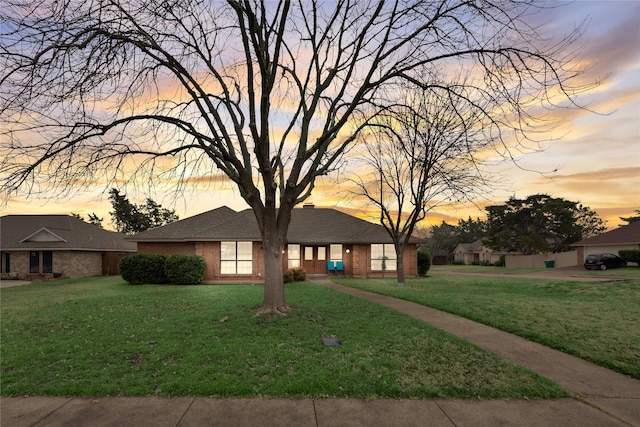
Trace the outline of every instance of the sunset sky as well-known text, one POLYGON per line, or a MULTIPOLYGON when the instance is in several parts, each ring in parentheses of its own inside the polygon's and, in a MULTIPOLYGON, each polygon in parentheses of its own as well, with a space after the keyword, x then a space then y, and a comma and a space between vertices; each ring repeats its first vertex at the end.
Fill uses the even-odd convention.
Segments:
MULTIPOLYGON (((606 221, 610 229, 622 224, 618 217, 631 215, 635 209, 640 209, 640 1, 583 1, 579 0, 562 8, 549 11, 550 24, 545 27, 546 36, 561 38, 586 19, 587 26, 580 42, 585 45, 581 60, 591 68, 584 78, 603 81, 601 85, 578 98, 578 102, 595 112, 580 110, 561 110, 556 113, 561 120, 558 127, 549 135, 543 151, 518 158, 517 165, 507 162, 493 164, 487 173, 498 178, 501 185, 473 204, 469 203, 437 207, 432 210, 425 225, 446 221, 455 225, 460 218, 484 216, 483 205, 504 203, 510 196, 521 198, 538 193, 544 193, 582 203, 594 210, 606 221)), ((224 205, 239 210, 247 208, 233 186, 222 182, 214 187, 202 188, 188 187, 185 192, 176 197, 170 186, 158 187, 151 192, 144 188, 119 188, 135 203, 142 203, 147 196, 166 207, 176 209, 178 216, 185 218, 224 205)), ((105 220, 104 225, 110 227, 108 192, 109 187, 106 183, 90 188, 82 188, 70 198, 60 199, 10 197, 0 214, 43 214, 96 213, 105 220)), ((336 207, 352 214, 361 214, 364 206, 340 193, 346 188, 342 175, 327 176, 318 182, 309 201, 320 207, 336 207)))

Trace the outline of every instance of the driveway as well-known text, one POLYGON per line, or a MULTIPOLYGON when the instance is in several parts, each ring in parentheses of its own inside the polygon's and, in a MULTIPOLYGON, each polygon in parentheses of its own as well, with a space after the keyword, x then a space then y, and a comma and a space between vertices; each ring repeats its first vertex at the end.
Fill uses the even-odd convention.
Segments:
POLYGON ((23 285, 31 283, 32 282, 27 281, 15 280, 0 280, 0 288, 5 288, 23 285))

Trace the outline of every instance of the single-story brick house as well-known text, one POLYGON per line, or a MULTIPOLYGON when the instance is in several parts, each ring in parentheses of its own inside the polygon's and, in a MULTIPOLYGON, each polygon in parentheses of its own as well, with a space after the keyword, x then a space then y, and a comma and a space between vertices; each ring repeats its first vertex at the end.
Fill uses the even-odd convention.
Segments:
POLYGON ((578 250, 578 264, 582 264, 587 255, 597 253, 609 253, 618 254, 618 251, 630 249, 640 249, 640 220, 607 232, 588 238, 570 245, 578 250))
POLYGON ((0 276, 5 279, 42 280, 58 277, 68 278, 95 275, 104 275, 119 274, 118 265, 119 260, 125 253, 135 253, 136 243, 125 240, 125 234, 108 231, 69 215, 8 215, 0 217, 0 276))
MULTIPOLYGON (((287 236, 288 244, 283 254, 283 270, 302 267, 308 274, 335 274, 360 277, 396 276, 396 256, 392 240, 383 227, 330 208, 315 208, 312 204, 292 210, 292 217, 287 236), (330 265, 337 269, 331 271, 330 265)), ((250 209, 237 212, 227 207, 222 207, 129 237, 133 241, 137 242, 138 253, 157 254, 195 254, 203 257, 207 265, 205 280, 241 279, 261 281, 265 275, 264 256, 261 247, 261 237, 255 216, 250 209)), ((417 275, 416 240, 407 247, 404 256, 405 275, 417 275)))

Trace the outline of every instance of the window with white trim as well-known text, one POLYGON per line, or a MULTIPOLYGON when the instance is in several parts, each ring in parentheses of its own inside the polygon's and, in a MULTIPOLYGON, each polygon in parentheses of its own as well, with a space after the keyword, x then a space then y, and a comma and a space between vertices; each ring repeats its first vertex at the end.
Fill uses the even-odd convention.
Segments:
POLYGON ((326 247, 322 246, 318 246, 320 247, 317 247, 317 260, 320 261, 325 261, 326 259, 326 247))
POLYGON ((343 261, 343 245, 341 244, 331 244, 330 247, 330 261, 336 262, 341 261, 343 261))
POLYGON ((230 241, 226 242, 221 242, 221 266, 220 268, 221 274, 238 275, 248 275, 252 274, 253 261, 252 256, 252 242, 243 242, 230 241))
POLYGON ((301 255, 301 249, 299 244, 288 244, 288 268, 299 268, 301 264, 300 265, 301 255))
POLYGON ((396 271, 396 264, 397 258, 394 245, 392 244, 371 244, 371 271, 396 271))

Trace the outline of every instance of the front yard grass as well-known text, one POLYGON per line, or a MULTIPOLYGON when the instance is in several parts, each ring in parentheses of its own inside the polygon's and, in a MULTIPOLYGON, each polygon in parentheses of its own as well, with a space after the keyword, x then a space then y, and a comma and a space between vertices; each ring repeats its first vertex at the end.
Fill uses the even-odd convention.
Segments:
MULTIPOLYGON (((549 346, 640 379, 640 279, 605 282, 584 282, 580 281, 489 276, 480 274, 472 275, 451 274, 443 271, 432 271, 427 278, 408 279, 402 288, 389 279, 337 279, 337 283, 412 301, 471 319, 549 346)), ((614 272, 629 270, 623 269, 614 272)))
POLYGON ((569 394, 550 381, 426 324, 385 307, 309 283, 287 284, 287 300, 298 309, 285 317, 279 315, 254 317, 251 310, 261 304, 263 288, 257 285, 215 286, 129 286, 118 277, 49 282, 2 289, 1 358, 0 387, 1 395, 67 395, 90 396, 125 395, 192 396, 258 396, 392 398, 555 398, 569 394), (343 344, 337 347, 325 347, 320 338, 337 336, 343 344))

